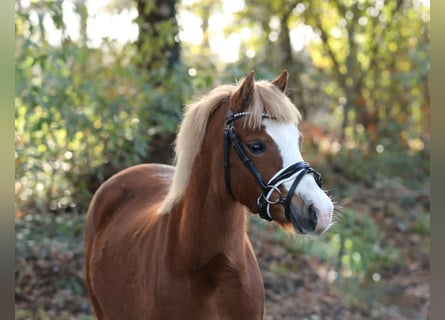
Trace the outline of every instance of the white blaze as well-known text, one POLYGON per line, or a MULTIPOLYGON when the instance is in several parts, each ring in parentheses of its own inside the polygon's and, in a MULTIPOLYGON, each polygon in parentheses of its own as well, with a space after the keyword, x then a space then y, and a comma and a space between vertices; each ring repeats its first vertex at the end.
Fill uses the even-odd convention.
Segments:
MULTIPOLYGON (((302 157, 299 144, 300 132, 294 124, 290 123, 282 123, 268 119, 263 120, 267 134, 274 140, 282 157, 283 169, 294 163, 304 161, 302 157)), ((295 193, 302 198, 306 205, 313 204, 318 212, 318 222, 316 228, 316 232, 321 232, 327 229, 331 224, 333 208, 333 205, 330 199, 322 189, 316 183, 314 178, 311 174, 307 174, 302 179, 296 188, 295 193)), ((284 187, 289 190, 294 180, 283 182, 284 187)))

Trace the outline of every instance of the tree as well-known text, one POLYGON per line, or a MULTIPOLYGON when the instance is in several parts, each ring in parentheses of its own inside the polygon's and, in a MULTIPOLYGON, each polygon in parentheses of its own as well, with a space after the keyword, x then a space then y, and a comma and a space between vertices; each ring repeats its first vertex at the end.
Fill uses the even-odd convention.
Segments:
MULTIPOLYGON (((339 122, 339 130, 342 136, 341 141, 352 140, 355 145, 360 144, 363 150, 374 152, 377 144, 403 146, 407 136, 422 135, 426 138, 429 109, 428 97, 421 92, 427 92, 429 31, 428 26, 429 17, 428 9, 419 2, 399 0, 390 1, 372 0, 331 1, 313 0, 288 0, 284 1, 256 1, 247 5, 239 20, 242 25, 254 25, 261 28, 261 32, 257 32, 256 64, 261 65, 286 67, 298 75, 295 87, 301 88, 301 98, 292 96, 301 109, 301 99, 308 110, 320 108, 313 104, 324 104, 327 112, 334 115, 332 119, 339 122), (291 29, 299 24, 303 24, 312 28, 316 36, 305 51, 295 52, 291 46, 290 35, 291 29), (325 96, 323 101, 314 100, 314 96, 325 96), (338 121, 336 114, 342 117, 338 121)), ((256 43, 251 38, 250 43, 256 43)))
POLYGON ((137 0, 137 4, 138 16, 137 21, 139 28, 139 34, 137 43, 139 58, 143 66, 148 72, 166 64, 168 69, 172 69, 176 63, 180 61, 180 47, 178 35, 178 27, 176 19, 176 0, 137 0))
POLYGON ((279 70, 285 68, 292 74, 288 87, 292 89, 289 91, 289 95, 296 104, 302 113, 306 115, 306 104, 304 94, 304 87, 301 77, 304 71, 305 66, 302 58, 295 53, 292 47, 290 34, 291 28, 298 23, 299 18, 295 16, 293 9, 298 5, 302 3, 302 0, 295 0, 273 1, 261 0, 259 1, 247 0, 244 11, 240 15, 240 20, 244 20, 246 24, 254 28, 259 26, 262 31, 258 36, 258 39, 252 41, 257 43, 256 51, 257 55, 256 60, 266 59, 270 74, 276 73, 279 70), (259 48, 263 45, 263 49, 259 48))

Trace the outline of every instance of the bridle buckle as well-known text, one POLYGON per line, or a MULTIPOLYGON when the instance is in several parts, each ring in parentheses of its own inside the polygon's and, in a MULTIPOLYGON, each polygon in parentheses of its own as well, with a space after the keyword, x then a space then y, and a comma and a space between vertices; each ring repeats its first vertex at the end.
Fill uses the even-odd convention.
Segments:
POLYGON ((267 188, 270 189, 267 193, 267 197, 266 195, 265 200, 269 205, 273 205, 281 203, 283 201, 282 199, 281 192, 279 188, 279 187, 272 185, 268 185, 267 188), (271 197, 274 192, 276 192, 278 195, 279 196, 275 199, 277 200, 271 200, 271 197))

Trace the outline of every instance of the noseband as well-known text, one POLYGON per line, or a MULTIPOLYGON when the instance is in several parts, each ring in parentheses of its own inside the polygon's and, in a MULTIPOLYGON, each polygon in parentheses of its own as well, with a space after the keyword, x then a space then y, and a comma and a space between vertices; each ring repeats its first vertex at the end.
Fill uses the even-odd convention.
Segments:
MULTIPOLYGON (((224 175, 227 192, 234 198, 230 181, 230 165, 229 160, 230 146, 232 145, 234 149, 243 163, 252 174, 262 190, 257 200, 258 208, 260 217, 271 222, 272 218, 270 211, 270 206, 279 204, 284 206, 286 218, 290 221, 290 208, 292 196, 297 186, 305 174, 311 174, 320 188, 322 183, 321 174, 314 170, 309 163, 303 161, 292 164, 287 167, 280 170, 268 181, 266 181, 256 167, 253 161, 249 158, 236 133, 234 125, 235 120, 248 115, 248 112, 242 112, 234 114, 229 107, 224 134, 224 175), (294 180, 285 198, 282 197, 279 187, 284 183, 293 179, 294 180), (271 199, 274 193, 276 194, 276 199, 271 199)), ((263 113, 263 119, 275 119, 273 116, 263 113)))

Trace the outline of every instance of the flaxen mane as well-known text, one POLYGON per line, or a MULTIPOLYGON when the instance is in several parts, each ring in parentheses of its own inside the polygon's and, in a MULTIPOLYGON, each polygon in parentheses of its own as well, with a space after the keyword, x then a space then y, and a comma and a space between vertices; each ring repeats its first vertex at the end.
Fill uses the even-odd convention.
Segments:
MULTIPOLYGON (((193 161, 200 149, 206 130, 206 126, 211 113, 220 105, 222 100, 230 97, 237 87, 232 85, 223 85, 216 88, 196 102, 186 106, 184 118, 180 126, 175 145, 175 163, 176 167, 172 184, 160 211, 161 214, 167 214, 171 209, 175 202, 181 198, 184 193, 187 186, 193 161)), ((255 83, 256 89, 253 96, 253 102, 247 110, 251 114, 243 119, 245 127, 257 128, 261 127, 262 121, 262 116, 263 112, 273 115, 277 121, 286 122, 293 122, 296 126, 301 118, 301 114, 284 93, 271 83, 266 81, 258 81, 255 83)))

